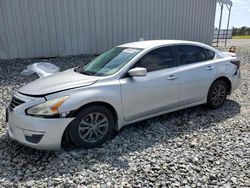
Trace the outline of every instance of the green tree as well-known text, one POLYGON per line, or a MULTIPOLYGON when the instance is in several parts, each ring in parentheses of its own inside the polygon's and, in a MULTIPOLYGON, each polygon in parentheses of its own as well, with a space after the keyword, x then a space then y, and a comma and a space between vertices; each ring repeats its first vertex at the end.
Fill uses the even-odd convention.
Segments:
POLYGON ((242 35, 250 35, 250 27, 248 27, 244 26, 240 28, 234 27, 232 28, 233 36, 242 35))

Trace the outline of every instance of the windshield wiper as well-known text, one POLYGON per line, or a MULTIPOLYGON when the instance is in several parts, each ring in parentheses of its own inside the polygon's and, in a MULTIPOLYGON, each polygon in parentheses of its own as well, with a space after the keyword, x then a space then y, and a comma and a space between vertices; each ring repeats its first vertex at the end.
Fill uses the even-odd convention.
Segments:
POLYGON ((80 71, 80 73, 87 75, 93 76, 94 74, 95 76, 95 73, 88 71, 80 71))
POLYGON ((78 66, 74 68, 75 73, 76 72, 79 72, 80 70, 80 66, 78 66))
POLYGON ((78 73, 87 75, 92 76, 103 76, 103 74, 97 73, 90 71, 86 71, 82 70, 82 67, 85 65, 80 65, 74 68, 75 73, 76 72, 78 72, 78 73))
POLYGON ((90 71, 83 71, 81 70, 81 66, 79 66, 75 68, 74 71, 80 73, 81 74, 90 75, 91 76, 95 75, 95 73, 90 71))

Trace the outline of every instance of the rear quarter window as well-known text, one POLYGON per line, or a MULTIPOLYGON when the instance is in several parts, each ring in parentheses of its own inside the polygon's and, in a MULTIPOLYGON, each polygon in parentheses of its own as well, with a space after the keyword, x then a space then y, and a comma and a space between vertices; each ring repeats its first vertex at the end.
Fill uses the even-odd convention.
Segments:
POLYGON ((207 56, 207 60, 211 60, 214 59, 215 55, 215 52, 207 49, 203 49, 206 51, 207 56))
POLYGON ((191 64, 193 63, 205 61, 207 60, 206 54, 203 48, 198 46, 186 45, 179 45, 181 46, 177 46, 179 59, 180 59, 180 64, 183 65, 191 64))

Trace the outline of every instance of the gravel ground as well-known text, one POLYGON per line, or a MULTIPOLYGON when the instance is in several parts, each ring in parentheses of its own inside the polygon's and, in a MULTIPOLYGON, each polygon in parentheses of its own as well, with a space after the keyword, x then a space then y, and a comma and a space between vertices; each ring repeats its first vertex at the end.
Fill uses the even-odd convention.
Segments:
POLYGON ((4 61, 0 59, 0 177, 0 187, 86 187, 194 187, 250 187, 250 94, 249 90, 250 84, 250 44, 241 46, 239 41, 230 41, 230 43, 239 46, 238 55, 242 61, 242 83, 239 89, 229 97, 224 106, 217 110, 210 110, 200 106, 168 114, 128 126, 122 129, 111 141, 99 148, 86 150, 82 149, 76 149, 68 151, 50 152, 34 150, 21 145, 9 139, 6 133, 6 124, 4 120, 4 109, 9 103, 11 95, 20 86, 36 78, 36 76, 26 77, 20 76, 20 72, 30 63, 38 61, 48 61, 56 64, 63 70, 87 61, 94 56, 79 56, 40 60, 20 59, 4 61))

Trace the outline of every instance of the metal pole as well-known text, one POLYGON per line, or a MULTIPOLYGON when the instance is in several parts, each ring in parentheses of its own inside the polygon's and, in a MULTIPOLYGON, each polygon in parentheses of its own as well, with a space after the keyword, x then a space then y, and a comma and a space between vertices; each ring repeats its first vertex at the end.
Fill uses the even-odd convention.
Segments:
MULTIPOLYGON (((228 35, 229 23, 230 22, 231 10, 232 5, 230 5, 229 12, 227 26, 226 37, 225 44, 225 48, 227 45, 227 41, 228 37, 227 39, 228 35)), ((228 8, 228 7, 227 6, 227 8, 228 8)))
POLYGON ((222 18, 223 8, 223 4, 224 6, 223 2, 221 5, 220 3, 221 8, 220 19, 219 24, 219 28, 217 38, 217 46, 218 48, 219 39, 221 27, 222 18))

